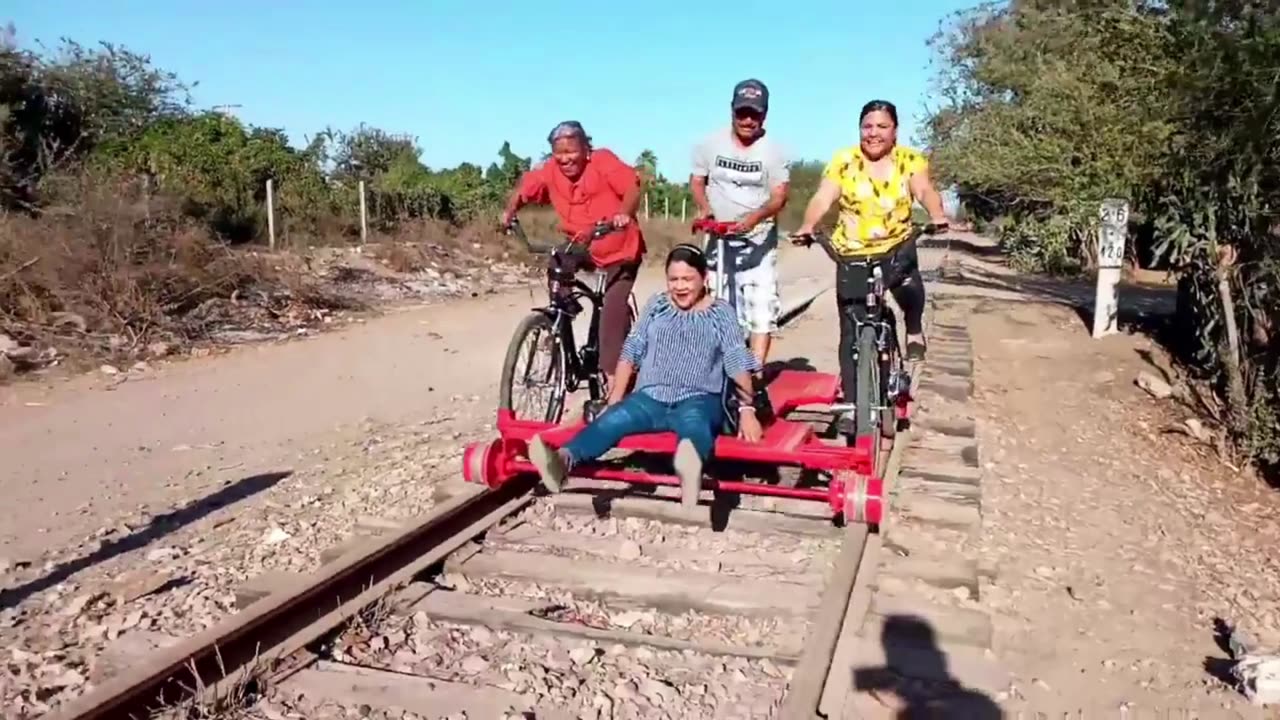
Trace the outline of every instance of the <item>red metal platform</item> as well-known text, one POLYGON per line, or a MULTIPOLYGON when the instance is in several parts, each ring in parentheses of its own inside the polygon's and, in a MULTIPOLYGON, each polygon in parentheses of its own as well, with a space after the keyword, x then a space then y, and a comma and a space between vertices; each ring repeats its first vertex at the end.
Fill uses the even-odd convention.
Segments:
MULTIPOLYGON (((784 370, 766 388, 776 417, 766 428, 760 443, 750 443, 729 435, 718 437, 708 471, 713 474, 716 461, 798 467, 831 475, 826 487, 791 488, 754 482, 736 482, 706 479, 703 488, 744 494, 777 496, 825 502, 847 522, 878 524, 883 516, 882 481, 876 474, 879 437, 858 438, 853 447, 830 444, 818 437, 809 423, 787 420, 786 416, 802 406, 829 406, 839 401, 839 377, 824 373, 784 370)), ((566 444, 583 426, 582 421, 558 426, 542 422, 516 419, 510 411, 502 410, 497 415, 498 440, 470 445, 464 451, 464 480, 494 488, 521 474, 537 472, 527 456, 528 442, 537 436, 554 448, 566 444)), ((612 466, 606 463, 586 463, 573 469, 570 476, 655 485, 679 485, 679 478, 612 466)), ((617 447, 627 450, 669 456, 674 455, 677 439, 673 433, 647 433, 624 438, 617 447)))

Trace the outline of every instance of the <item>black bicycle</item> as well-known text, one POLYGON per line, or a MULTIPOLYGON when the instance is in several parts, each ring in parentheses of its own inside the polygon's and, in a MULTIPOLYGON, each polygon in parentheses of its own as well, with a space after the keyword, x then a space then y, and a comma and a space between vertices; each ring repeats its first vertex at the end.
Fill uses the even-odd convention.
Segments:
MULTIPOLYGON (((590 267, 588 252, 591 243, 615 231, 613 224, 602 220, 587 234, 585 243, 571 241, 549 246, 547 277, 549 299, 547 305, 536 308, 519 323, 509 344, 501 376, 500 409, 513 411, 518 419, 558 423, 563 415, 566 394, 574 392, 586 383, 590 397, 584 405, 584 419, 590 421, 604 408, 607 390, 604 372, 599 363, 599 334, 606 279, 605 273, 597 272, 594 288, 576 277, 578 270, 590 267), (549 393, 545 407, 526 416, 513 406, 513 397, 517 389, 529 389, 540 386, 549 393), (584 310, 583 299, 592 305, 586 342, 579 348, 575 342, 573 322, 584 310), (549 361, 545 370, 534 372, 533 361, 542 354, 549 361), (526 359, 525 369, 517 383, 517 367, 522 359, 526 359), (529 351, 522 352, 526 341, 532 338, 529 351)), ((547 247, 538 247, 531 243, 516 219, 506 230, 514 235, 534 253, 547 253, 547 247)), ((637 307, 632 293, 629 307, 632 325, 636 321, 637 307)))
MULTIPOLYGON (((837 253, 828 238, 820 234, 792 236, 793 241, 805 247, 817 242, 838 266, 866 268, 866 273, 857 275, 868 279, 865 291, 865 315, 856 303, 842 304, 843 311, 848 313, 856 334, 853 357, 840 357, 842 378, 847 369, 847 363, 854 363, 856 383, 855 396, 831 407, 831 411, 842 416, 838 426, 841 432, 856 439, 877 433, 887 439, 895 437, 898 426, 896 407, 899 399, 910 392, 911 378, 901 355, 895 315, 885 301, 887 290, 882 268, 885 255, 850 258, 837 253)), ((948 229, 946 224, 931 225, 913 224, 907 242, 913 241, 921 235, 935 235, 948 229)), ((854 288, 853 297, 864 293, 863 288, 854 288)))

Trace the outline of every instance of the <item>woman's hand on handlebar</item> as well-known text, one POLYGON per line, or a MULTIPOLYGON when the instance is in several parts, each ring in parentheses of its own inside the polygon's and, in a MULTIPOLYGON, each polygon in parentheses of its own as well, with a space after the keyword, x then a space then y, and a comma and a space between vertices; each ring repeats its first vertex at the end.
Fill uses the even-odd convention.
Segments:
POLYGON ((629 215, 620 213, 614 215, 611 219, 611 224, 614 229, 623 229, 630 225, 633 221, 633 218, 629 215))
POLYGON ((814 240, 814 227, 806 225, 789 234, 789 239, 794 245, 801 246, 809 246, 814 240))
POLYGON ((932 219, 922 229, 923 234, 930 235, 934 235, 945 232, 949 229, 949 221, 944 217, 940 219, 932 219))

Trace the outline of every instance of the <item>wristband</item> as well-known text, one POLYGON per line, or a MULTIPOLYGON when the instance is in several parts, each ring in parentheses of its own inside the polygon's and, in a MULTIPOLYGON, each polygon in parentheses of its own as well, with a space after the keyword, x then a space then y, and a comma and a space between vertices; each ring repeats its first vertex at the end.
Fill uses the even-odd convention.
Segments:
POLYGON ((756 411, 756 407, 748 405, 743 405, 738 408, 740 414, 743 413, 750 413, 754 414, 756 411))

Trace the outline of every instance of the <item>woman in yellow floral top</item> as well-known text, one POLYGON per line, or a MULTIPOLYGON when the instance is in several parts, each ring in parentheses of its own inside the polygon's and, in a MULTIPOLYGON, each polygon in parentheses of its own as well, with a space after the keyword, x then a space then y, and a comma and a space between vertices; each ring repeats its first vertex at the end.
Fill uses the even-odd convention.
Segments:
MULTIPOLYGON (((802 225, 794 235, 812 235, 815 226, 835 201, 839 200, 839 218, 831 239, 836 252, 847 257, 880 256, 884 280, 904 314, 907 333, 907 357, 912 360, 923 359, 925 350, 922 325, 925 301, 923 281, 919 273, 915 242, 910 240, 912 202, 919 201, 927 211, 933 224, 946 228, 947 223, 941 198, 930 180, 927 159, 916 149, 897 145, 898 116, 894 104, 884 101, 873 101, 864 105, 860 117, 860 144, 837 151, 825 168, 819 188, 807 207, 802 225)), ((838 265, 837 298, 840 304, 865 302, 858 292, 841 293, 841 288, 866 287, 866 267, 838 265)), ((851 356, 855 340, 853 323, 841 312, 840 356, 851 356)), ((844 389, 852 397, 852 386, 844 389)), ((853 378, 844 378, 847 386, 853 378)))

